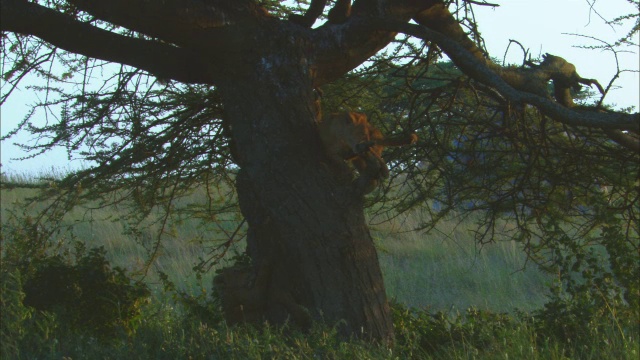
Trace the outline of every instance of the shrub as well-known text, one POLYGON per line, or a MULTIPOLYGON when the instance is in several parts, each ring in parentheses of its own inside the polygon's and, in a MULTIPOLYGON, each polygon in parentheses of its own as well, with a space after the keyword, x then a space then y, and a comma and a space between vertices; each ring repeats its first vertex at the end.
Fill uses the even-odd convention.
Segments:
POLYGON ((556 226, 554 242, 550 242, 551 256, 551 265, 547 268, 556 274, 557 278, 551 287, 550 297, 544 308, 534 312, 529 320, 539 334, 544 334, 539 340, 553 339, 564 344, 584 343, 593 346, 610 340, 601 334, 613 328, 622 339, 638 338, 640 318, 640 265, 638 259, 640 244, 632 229, 625 229, 624 224, 619 217, 603 211, 602 218, 603 223, 597 231, 593 231, 580 242, 576 242, 564 233, 562 229, 556 226))
POLYGON ((470 349, 475 352, 487 349, 503 334, 516 328, 516 321, 508 315, 479 310, 473 307, 466 310, 465 314, 452 317, 442 312, 431 313, 423 309, 411 309, 397 303, 392 305, 392 309, 397 343, 410 357, 432 355, 448 351, 453 348, 463 348, 470 349))
POLYGON ((77 254, 77 259, 75 264, 65 260, 62 256, 58 255, 42 258, 33 264, 33 274, 25 281, 24 288, 25 295, 24 304, 36 309, 54 313, 59 321, 70 329, 89 332, 97 337, 104 338, 114 337, 121 330, 129 333, 135 329, 135 325, 139 318, 142 304, 148 301, 150 293, 146 285, 133 282, 120 267, 112 268, 105 257, 106 251, 102 248, 93 248, 85 254, 77 254))

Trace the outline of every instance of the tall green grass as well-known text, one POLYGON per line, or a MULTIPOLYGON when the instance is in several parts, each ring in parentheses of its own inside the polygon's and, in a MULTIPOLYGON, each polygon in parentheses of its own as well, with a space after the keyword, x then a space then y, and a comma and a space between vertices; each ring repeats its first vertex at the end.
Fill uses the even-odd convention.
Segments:
MULTIPOLYGON (((497 239, 496 243, 479 247, 474 243, 471 224, 446 221, 429 234, 405 231, 423 222, 419 214, 414 213, 372 227, 388 294, 394 304, 397 345, 390 349, 355 341, 341 342, 330 324, 317 324, 311 333, 301 334, 286 328, 267 327, 262 329, 248 327, 228 328, 221 322, 210 323, 192 313, 165 289, 153 271, 145 278, 154 292, 154 297, 136 331, 103 344, 88 334, 73 334, 61 332, 54 319, 21 306, 20 278, 9 277, 3 284, 3 319, 11 318, 14 324, 2 338, 10 340, 12 358, 75 359, 407 359, 637 359, 640 353, 637 331, 622 331, 612 324, 587 343, 568 344, 541 333, 530 320, 497 314, 517 309, 528 311, 542 307, 551 278, 531 265, 525 267, 526 258, 519 245, 510 239, 497 239), (471 305, 481 310, 466 311, 471 305), (443 317, 433 316, 438 310, 443 317)), ((112 264, 136 273, 143 269, 149 254, 143 245, 124 233, 125 225, 112 219, 120 217, 117 208, 105 208, 88 212, 80 208, 73 211, 63 220, 73 228, 73 235, 89 247, 104 246, 112 264)), ((154 267, 166 274, 182 291, 207 300, 215 268, 200 279, 192 268, 204 255, 201 244, 203 236, 213 237, 217 234, 204 234, 195 222, 185 221, 171 228, 172 236, 164 239, 154 267)), ((43 203, 25 209, 22 200, 34 194, 34 189, 3 189, 0 193, 3 231, 11 213, 27 213, 37 211, 43 203)), ((153 242, 154 228, 142 229, 143 239, 153 242)), ((25 177, 11 179, 34 184, 38 179, 25 177)), ((242 251, 242 242, 228 254, 242 251)))
MULTIPOLYGON (((405 231, 416 226, 421 220, 416 212, 373 227, 372 232, 375 239, 389 297, 404 305, 456 312, 472 306, 495 311, 511 311, 516 308, 530 310, 541 306, 545 299, 545 292, 550 278, 531 265, 525 267, 526 257, 517 244, 509 239, 500 239, 495 243, 479 248, 474 242, 471 231, 473 224, 460 224, 456 221, 442 222, 440 226, 428 234, 405 231)), ((144 246, 125 234, 125 227, 122 222, 110 220, 120 218, 119 210, 114 207, 88 211, 81 209, 74 210, 65 218, 65 222, 73 226, 73 235, 90 247, 103 246, 113 264, 135 273, 143 268, 148 258, 148 253, 144 246)), ((185 221, 171 229, 172 236, 164 239, 161 244, 160 254, 154 263, 154 268, 168 274, 173 282, 187 292, 200 292, 203 285, 209 286, 214 270, 205 275, 203 281, 197 281, 192 267, 205 255, 200 242, 203 236, 220 237, 222 234, 203 234, 195 221, 185 221)), ((23 211, 22 200, 35 194, 35 189, 1 189, 1 203, 3 222, 10 212, 23 211)), ((154 233, 158 229, 153 227, 141 230, 150 244, 155 240, 154 233)), ((21 176, 14 180, 31 183, 38 180, 21 176)), ((244 246, 241 242, 228 255, 240 252, 244 246)), ((41 206, 36 205, 26 211, 36 212, 41 206)))
POLYGON ((413 307, 427 307, 433 310, 455 312, 473 306, 491 311, 506 312, 516 309, 530 310, 540 307, 545 301, 551 277, 526 261, 526 257, 519 244, 508 238, 496 239, 496 242, 479 247, 473 240, 474 223, 461 223, 453 220, 441 222, 438 227, 428 233, 418 232, 410 232, 403 230, 416 228, 421 222, 420 215, 416 213, 411 213, 375 227, 373 232, 377 245, 388 294, 392 299, 413 307))

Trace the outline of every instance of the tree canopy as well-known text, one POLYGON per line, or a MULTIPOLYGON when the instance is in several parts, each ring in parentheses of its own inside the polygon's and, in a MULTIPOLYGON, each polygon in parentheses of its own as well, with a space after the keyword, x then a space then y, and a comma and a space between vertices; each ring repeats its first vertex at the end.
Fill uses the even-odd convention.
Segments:
MULTIPOLYGON (((20 131, 30 131, 38 140, 24 147, 37 153, 63 146, 71 157, 86 159, 90 166, 40 186, 50 204, 37 221, 56 223, 73 206, 99 207, 126 203, 132 230, 151 218, 162 225, 152 255, 161 241, 169 241, 168 225, 186 218, 203 220, 203 234, 228 222, 238 227, 224 239, 210 239, 214 247, 207 260, 215 260, 231 242, 248 235, 248 252, 255 263, 252 271, 271 278, 306 267, 311 260, 294 265, 271 265, 275 256, 293 258, 322 242, 328 259, 343 256, 331 251, 353 241, 354 253, 376 260, 358 241, 370 242, 361 207, 368 205, 369 222, 379 222, 409 211, 425 212, 430 220, 414 230, 429 230, 441 219, 452 216, 472 218, 478 225, 475 237, 481 243, 491 242, 499 232, 519 241, 532 260, 554 271, 562 267, 565 284, 576 286, 573 274, 594 269, 592 260, 608 262, 593 276, 631 304, 638 302, 638 250, 640 115, 632 109, 612 110, 605 97, 613 85, 577 75, 583 72, 556 53, 537 59, 523 56, 521 65, 502 66, 487 54, 473 14, 474 6, 499 6, 482 1, 405 0, 371 1, 335 1, 170 0, 164 1, 0 0, 4 86, 1 101, 5 102, 28 74, 38 74, 43 83, 33 88, 43 99, 5 139, 20 131), (383 155, 391 169, 391 178, 369 196, 353 195, 350 185, 326 170, 317 137, 315 104, 322 88, 322 112, 361 111, 385 134, 415 132, 420 140, 416 146, 389 150, 383 155), (33 121, 46 112, 54 119, 42 126, 33 121), (196 189, 206 189, 206 197, 192 197, 196 189), (326 209, 344 209, 340 216, 326 209), (324 220, 312 220, 321 212, 324 220)), ((292 292, 298 286, 276 282, 272 286, 285 290, 285 301, 269 289, 266 296, 284 310, 266 304, 271 320, 294 314, 299 306, 320 308, 334 320, 340 319, 348 307, 332 312, 333 303, 314 292, 326 285, 321 278, 306 277, 309 289, 292 292)), ((636 21, 615 46, 629 45, 640 27, 637 12, 614 19, 636 21)), ((374 339, 389 339, 390 333, 362 320, 374 339)), ((356 293, 365 293, 376 286, 372 285, 354 285, 356 293)), ((344 293, 344 304, 360 303, 344 293)), ((371 301, 386 304, 386 299, 374 294, 371 301)), ((356 333, 358 319, 346 332, 356 333)), ((309 259, 320 256, 310 249, 309 259)))

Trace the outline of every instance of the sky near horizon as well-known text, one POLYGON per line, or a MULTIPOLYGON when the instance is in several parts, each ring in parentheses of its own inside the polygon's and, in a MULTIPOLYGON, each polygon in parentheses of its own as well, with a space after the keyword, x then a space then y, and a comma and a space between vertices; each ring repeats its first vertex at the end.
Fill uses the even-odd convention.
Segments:
MULTIPOLYGON (((616 72, 616 59, 612 51, 583 49, 579 46, 603 45, 599 40, 613 43, 626 34, 630 26, 612 28, 604 23, 604 19, 610 20, 622 14, 632 13, 635 7, 624 0, 494 0, 501 5, 495 8, 487 7, 474 7, 480 31, 491 56, 500 60, 506 58, 507 63, 520 64, 524 56, 520 47, 512 43, 506 57, 504 52, 508 49, 510 39, 517 40, 528 50, 532 57, 537 58, 546 53, 560 56, 575 65, 581 77, 597 79, 605 88, 616 72)), ((2 172, 34 175, 51 173, 52 168, 61 171, 82 166, 78 159, 70 163, 64 150, 57 150, 31 159, 18 161, 11 159, 28 155, 12 143, 26 143, 30 137, 25 131, 0 144, 0 163, 2 172)), ((636 72, 624 72, 616 83, 620 87, 608 93, 605 103, 622 107, 635 106, 635 112, 640 108, 640 66, 638 32, 634 37, 636 46, 618 54, 619 68, 636 72)), ((7 102, 0 109, 0 131, 3 136, 13 130, 26 114, 28 106, 36 100, 25 88, 14 92, 7 102)))

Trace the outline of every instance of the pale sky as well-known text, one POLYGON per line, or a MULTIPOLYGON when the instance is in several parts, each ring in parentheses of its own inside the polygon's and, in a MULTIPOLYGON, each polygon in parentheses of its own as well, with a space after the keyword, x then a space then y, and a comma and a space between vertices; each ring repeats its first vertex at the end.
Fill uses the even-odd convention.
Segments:
MULTIPOLYGON (((614 54, 610 51, 582 49, 577 46, 605 45, 596 38, 611 44, 628 33, 630 26, 614 27, 605 24, 603 19, 611 20, 618 16, 639 11, 625 0, 506 0, 500 2, 501 6, 497 8, 479 7, 476 13, 480 29, 492 57, 502 59, 511 39, 519 41, 534 58, 546 53, 563 57, 575 65, 580 76, 598 80, 605 88, 616 72, 616 62, 614 54), (580 37, 571 34, 581 34, 592 38, 580 37), (594 11, 589 8, 592 3, 594 11)), ((617 54, 620 69, 635 70, 635 73, 626 72, 614 83, 622 89, 611 90, 605 99, 606 104, 616 104, 620 107, 634 106, 640 109, 640 80, 638 72, 640 65, 640 58, 638 52, 638 33, 635 33, 635 48, 626 48, 626 52, 617 54)), ((508 62, 522 64, 523 52, 518 45, 512 44, 509 50, 508 62)))
MULTIPOLYGON (((502 5, 498 8, 476 7, 476 13, 480 30, 492 57, 502 59, 509 43, 509 39, 518 40, 535 58, 545 53, 561 56, 576 66, 579 74, 585 78, 594 78, 606 87, 615 72, 615 58, 610 51, 591 50, 575 48, 579 45, 590 46, 603 44, 595 39, 574 36, 568 34, 582 34, 611 43, 626 34, 630 26, 612 28, 604 23, 603 18, 609 20, 620 15, 639 10, 624 0, 494 0, 502 5), (597 14, 590 9, 591 3, 597 14)), ((77 168, 82 165, 77 160, 70 163, 65 151, 56 151, 27 160, 20 161, 10 160, 12 158, 26 155, 12 143, 25 142, 30 138, 27 134, 20 134, 13 138, 0 144, 1 171, 32 174, 48 173, 52 167, 59 169, 77 168)), ((616 83, 621 89, 611 91, 607 96, 605 103, 616 104, 620 107, 635 106, 637 111, 640 106, 640 79, 637 72, 640 66, 637 44, 634 48, 629 48, 635 53, 619 53, 618 58, 621 69, 635 70, 635 73, 624 73, 616 83)), ((12 130, 25 115, 29 104, 34 103, 34 98, 27 89, 14 92, 12 96, 0 109, 0 128, 2 135, 12 130)), ((508 63, 520 64, 523 56, 519 46, 512 45, 509 50, 508 63)), ((638 44, 638 34, 635 33, 635 43, 638 44)))

